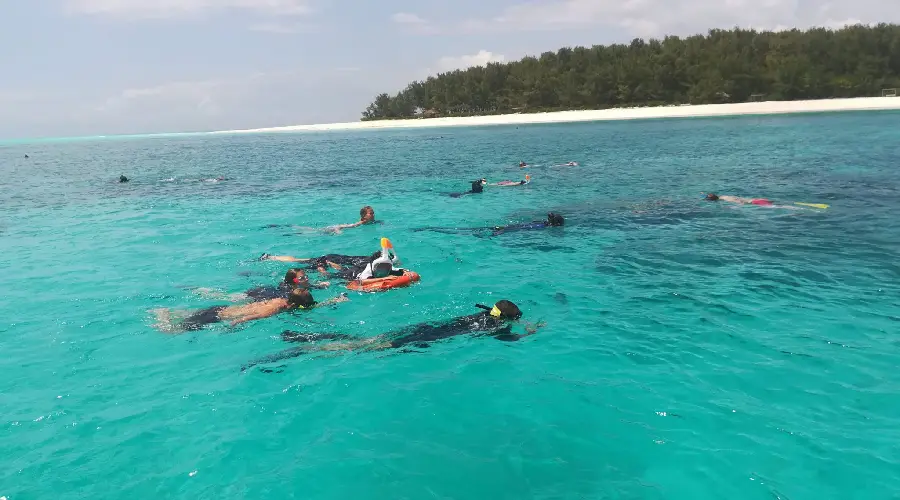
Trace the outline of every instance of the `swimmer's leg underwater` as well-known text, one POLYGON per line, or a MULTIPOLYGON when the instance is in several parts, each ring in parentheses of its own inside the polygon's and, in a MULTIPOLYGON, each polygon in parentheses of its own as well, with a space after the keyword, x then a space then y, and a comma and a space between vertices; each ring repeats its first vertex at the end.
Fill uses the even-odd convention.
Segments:
POLYGON ((367 350, 378 350, 390 348, 392 344, 381 337, 363 338, 345 334, 331 333, 308 334, 286 330, 282 334, 282 339, 288 342, 297 343, 314 343, 322 340, 343 341, 341 342, 331 342, 318 347, 295 347, 270 355, 259 358, 241 367, 242 372, 257 365, 270 363, 295 358, 308 354, 344 351, 367 350))

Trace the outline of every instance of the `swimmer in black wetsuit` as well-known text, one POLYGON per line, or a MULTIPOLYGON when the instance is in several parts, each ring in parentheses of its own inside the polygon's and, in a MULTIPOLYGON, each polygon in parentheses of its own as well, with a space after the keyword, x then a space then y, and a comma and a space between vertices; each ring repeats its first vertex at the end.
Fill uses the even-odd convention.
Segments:
POLYGON ((479 194, 483 192, 483 187, 487 184, 487 180, 483 177, 482 179, 473 181, 471 183, 471 187, 470 191, 466 192, 458 193, 452 193, 448 196, 458 198, 465 195, 474 194, 479 194))
POLYGON ((536 333, 538 329, 544 326, 543 321, 533 325, 525 325, 525 334, 512 333, 512 323, 521 319, 522 313, 515 304, 507 300, 500 300, 492 307, 477 305, 486 312, 456 318, 442 323, 423 323, 411 326, 398 331, 364 339, 348 335, 331 333, 311 334, 289 331, 284 331, 281 336, 286 342, 311 343, 326 340, 337 341, 314 348, 293 348, 252 362, 242 367, 242 371, 261 363, 268 363, 296 357, 313 352, 338 351, 374 351, 392 349, 428 348, 433 342, 461 335, 490 336, 502 341, 516 341, 536 333))
POLYGON ((230 320, 231 326, 254 320, 266 318, 287 310, 306 310, 349 300, 345 294, 318 304, 313 298, 309 290, 296 288, 285 298, 275 298, 242 305, 220 306, 211 307, 197 311, 179 320, 173 320, 171 311, 167 309, 154 310, 157 320, 156 327, 165 333, 177 333, 202 329, 206 325, 230 320))
POLYGON ((322 275, 327 275, 330 269, 338 272, 340 277, 344 277, 347 272, 347 268, 354 269, 361 266, 363 267, 371 261, 371 256, 355 256, 335 254, 329 254, 313 258, 299 258, 290 256, 272 255, 265 253, 260 256, 260 260, 272 260, 281 262, 300 263, 308 263, 307 269, 311 269, 318 270, 322 275))
POLYGON ((421 228, 413 229, 413 231, 432 231, 447 234, 471 233, 478 237, 483 237, 485 233, 490 232, 490 236, 497 236, 509 232, 525 230, 545 229, 551 227, 560 227, 564 225, 565 221, 564 217, 556 213, 550 212, 545 221, 533 221, 528 223, 503 226, 484 227, 476 228, 421 228))
POLYGON ((565 220, 563 216, 550 212, 546 221, 534 221, 529 223, 504 226, 500 226, 493 228, 492 236, 496 236, 508 232, 524 230, 543 229, 550 227, 560 227, 564 225, 565 220))

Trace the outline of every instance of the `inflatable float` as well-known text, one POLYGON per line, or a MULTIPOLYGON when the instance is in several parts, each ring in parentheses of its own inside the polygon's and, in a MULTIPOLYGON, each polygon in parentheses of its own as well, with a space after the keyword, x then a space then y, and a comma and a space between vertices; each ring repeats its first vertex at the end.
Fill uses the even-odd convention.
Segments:
POLYGON ((405 269, 401 276, 390 276, 382 278, 374 278, 362 280, 355 280, 348 283, 347 288, 354 291, 365 292, 375 292, 384 291, 395 288, 406 287, 420 280, 419 274, 405 269))

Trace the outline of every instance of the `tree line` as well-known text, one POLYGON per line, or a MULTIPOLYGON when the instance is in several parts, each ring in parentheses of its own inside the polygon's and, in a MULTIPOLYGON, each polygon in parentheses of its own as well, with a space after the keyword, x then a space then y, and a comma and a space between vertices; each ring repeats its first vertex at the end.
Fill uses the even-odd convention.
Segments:
POLYGON ((636 38, 628 44, 567 48, 508 63, 496 63, 443 73, 410 83, 405 89, 392 96, 386 93, 379 94, 362 114, 364 120, 451 116, 621 107, 744 102, 752 100, 791 100, 873 96, 881 95, 883 89, 900 87, 900 25, 880 24, 876 26, 855 25, 836 30, 820 28, 774 32, 739 29, 711 30, 708 34, 686 37, 668 36, 661 40, 636 38))

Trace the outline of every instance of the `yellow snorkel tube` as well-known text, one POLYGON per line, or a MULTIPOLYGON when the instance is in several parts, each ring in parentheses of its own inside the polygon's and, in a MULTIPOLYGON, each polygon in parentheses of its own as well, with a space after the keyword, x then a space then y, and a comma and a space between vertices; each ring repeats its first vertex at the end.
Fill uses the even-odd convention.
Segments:
POLYGON ((475 304, 476 307, 484 310, 489 311, 490 316, 497 318, 501 317, 502 313, 496 305, 492 307, 487 306, 482 304, 475 304))

